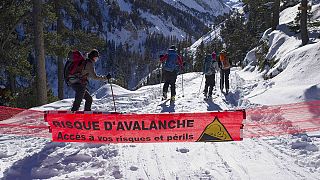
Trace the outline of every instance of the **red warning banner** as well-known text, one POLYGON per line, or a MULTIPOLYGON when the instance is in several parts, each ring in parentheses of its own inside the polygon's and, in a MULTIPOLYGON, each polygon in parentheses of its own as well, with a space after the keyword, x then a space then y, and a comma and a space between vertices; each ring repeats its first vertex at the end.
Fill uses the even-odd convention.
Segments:
POLYGON ((244 138, 251 138, 271 136, 275 136, 291 134, 295 134, 313 132, 320 132, 320 101, 310 101, 306 102, 303 102, 291 104, 285 104, 273 106, 264 106, 246 110, 247 117, 244 128, 244 138))
POLYGON ((13 116, 21 112, 25 111, 25 109, 15 108, 8 107, 4 106, 0 106, 0 121, 2 121, 12 117, 13 116))
POLYGON ((58 142, 82 142, 105 143, 145 143, 168 142, 210 142, 233 141, 238 141, 242 140, 242 135, 243 121, 245 117, 245 111, 241 110, 239 111, 213 112, 187 113, 172 113, 150 114, 119 114, 96 112, 79 112, 73 113, 69 111, 48 111, 45 115, 45 119, 49 124, 52 135, 52 140, 58 142))

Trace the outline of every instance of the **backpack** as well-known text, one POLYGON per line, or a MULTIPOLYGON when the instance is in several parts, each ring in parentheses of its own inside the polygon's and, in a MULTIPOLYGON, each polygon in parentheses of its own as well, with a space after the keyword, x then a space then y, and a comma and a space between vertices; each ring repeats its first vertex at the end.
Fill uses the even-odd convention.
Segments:
POLYGON ((215 62, 216 60, 216 58, 217 56, 215 52, 213 52, 212 54, 212 58, 215 62))
POLYGON ((168 57, 164 64, 164 70, 171 72, 175 71, 176 69, 177 71, 177 63, 178 55, 176 51, 174 50, 169 50, 168 53, 168 57))
POLYGON ((67 85, 69 86, 76 83, 83 83, 84 77, 83 79, 82 72, 85 68, 86 62, 85 58, 82 56, 81 52, 77 50, 73 50, 68 53, 68 59, 65 64, 64 69, 64 79, 67 85))
POLYGON ((220 59, 222 67, 222 69, 229 69, 231 66, 228 60, 227 59, 226 55, 224 54, 226 53, 220 53, 220 59))
POLYGON ((211 55, 207 55, 205 58, 204 63, 203 73, 206 75, 211 75, 216 72, 214 72, 213 64, 213 60, 211 55))

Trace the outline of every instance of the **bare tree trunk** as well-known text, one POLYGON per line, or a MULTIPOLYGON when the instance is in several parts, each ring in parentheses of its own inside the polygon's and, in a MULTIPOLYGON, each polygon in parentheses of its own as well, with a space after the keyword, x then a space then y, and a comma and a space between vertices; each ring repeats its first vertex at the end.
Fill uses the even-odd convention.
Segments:
POLYGON ((7 71, 9 84, 9 88, 12 93, 15 92, 16 92, 16 78, 13 74, 13 73, 7 71))
MULTIPOLYGON (((64 77, 63 79, 64 73, 63 71, 64 69, 63 59, 59 54, 57 58, 58 68, 58 97, 60 100, 64 98, 64 77)), ((57 22, 57 34, 60 35, 62 34, 63 26, 63 18, 61 12, 61 0, 55 0, 55 5, 56 13, 58 17, 57 22)), ((58 43, 62 43, 60 42, 58 41, 58 43)))
POLYGON ((301 3, 301 19, 300 23, 301 33, 302 44, 303 46, 307 44, 308 44, 309 40, 307 26, 307 15, 308 5, 308 1, 306 0, 302 0, 301 3))
POLYGON ((58 98, 61 99, 59 100, 64 99, 64 84, 63 69, 64 69, 63 58, 59 57, 57 57, 58 65, 58 98))
POLYGON ((272 30, 276 30, 276 29, 279 24, 279 20, 280 6, 280 0, 275 0, 273 6, 273 15, 272 26, 272 30))
POLYGON ((42 8, 42 0, 33 0, 33 12, 34 30, 34 34, 35 52, 35 56, 37 64, 36 72, 37 88, 37 103, 38 105, 42 105, 47 103, 47 89, 46 76, 45 61, 44 44, 43 25, 42 12, 41 14, 42 8))

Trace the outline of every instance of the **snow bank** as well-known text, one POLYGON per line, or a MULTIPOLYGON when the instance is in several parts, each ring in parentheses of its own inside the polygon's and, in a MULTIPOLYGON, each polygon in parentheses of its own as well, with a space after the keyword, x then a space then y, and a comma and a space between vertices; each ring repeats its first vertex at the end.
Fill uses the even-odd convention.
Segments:
MULTIPOLYGON (((242 72, 239 73, 240 77, 251 81, 253 87, 252 91, 244 96, 249 99, 252 103, 263 104, 269 104, 267 105, 286 103, 299 102, 311 100, 320 100, 320 80, 320 73, 318 73, 320 66, 320 39, 310 39, 312 40, 308 45, 301 47, 301 41, 298 35, 295 34, 289 30, 286 24, 278 26, 278 30, 273 31, 267 30, 264 34, 262 40, 268 44, 269 49, 266 55, 266 60, 276 62, 274 66, 262 72, 258 71, 256 54, 258 48, 251 50, 247 55, 244 61, 247 65, 242 72), (249 75, 248 72, 254 72, 249 75), (269 80, 263 80, 267 78, 269 80)), ((297 12, 297 6, 286 9, 281 12, 280 23, 287 23, 294 17, 297 12)), ((315 5, 312 7, 313 17, 318 17, 319 5, 315 5)), ((316 32, 320 35, 320 27, 316 32)), ((317 37, 314 33, 312 37, 317 37)))

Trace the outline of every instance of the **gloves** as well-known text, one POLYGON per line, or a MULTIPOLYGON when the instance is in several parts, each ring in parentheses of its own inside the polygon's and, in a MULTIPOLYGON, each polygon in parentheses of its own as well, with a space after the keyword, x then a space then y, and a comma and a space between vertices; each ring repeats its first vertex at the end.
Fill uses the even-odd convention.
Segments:
POLYGON ((109 72, 106 77, 108 80, 111 79, 111 74, 109 72))

